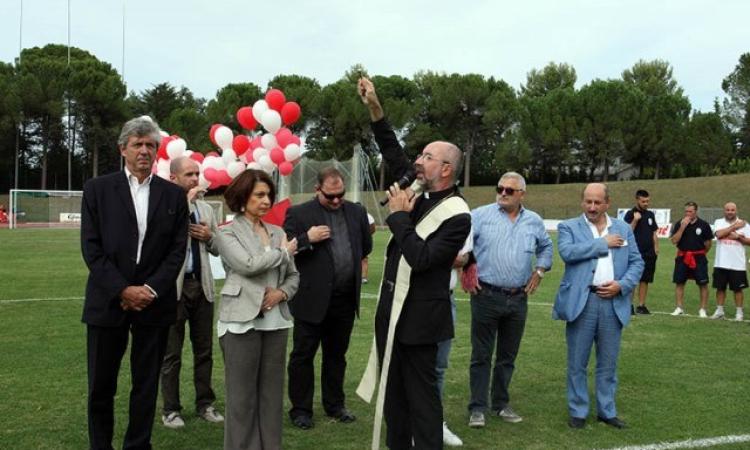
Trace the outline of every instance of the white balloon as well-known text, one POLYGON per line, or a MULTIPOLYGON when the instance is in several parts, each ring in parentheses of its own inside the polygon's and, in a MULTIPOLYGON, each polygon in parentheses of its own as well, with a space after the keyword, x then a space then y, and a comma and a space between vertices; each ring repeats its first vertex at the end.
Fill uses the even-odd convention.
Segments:
POLYGON ((245 164, 248 164, 247 157, 248 152, 246 152, 238 156, 239 161, 245 164))
POLYGON ((261 99, 255 102, 252 108, 253 115, 257 122, 262 123, 261 119, 264 112, 268 110, 269 107, 266 101, 261 99))
POLYGON ((219 157, 211 155, 213 156, 206 156, 202 164, 203 168, 213 168, 219 170, 224 168, 225 166, 223 159, 219 157))
MULTIPOLYGON (((170 134, 163 130, 160 130, 159 132, 162 137, 168 137, 169 135, 170 134)), ((141 116, 147 118, 152 121, 150 117, 148 116, 141 116)))
POLYGON ((161 177, 162 179, 169 180, 169 175, 170 175, 169 171, 164 171, 161 170, 157 171, 157 176, 161 177))
POLYGON ((276 110, 269 109, 262 113, 261 123, 265 129, 271 133, 276 133, 281 128, 282 122, 280 114, 276 110))
POLYGON ((186 150, 183 156, 188 157, 189 157, 195 152, 192 150, 186 150))
POLYGON ((262 147, 257 147, 253 152, 253 160, 260 163, 260 159, 264 156, 268 156, 269 152, 266 148, 262 147))
POLYGON ((263 170, 263 167, 257 162, 253 161, 247 165, 247 169, 262 170, 263 170))
POLYGON ((272 149, 279 145, 276 138, 273 134, 269 133, 265 133, 261 138, 261 143, 264 148, 270 151, 272 149))
POLYGON ((214 135, 214 139, 219 147, 222 149, 232 149, 232 142, 234 137, 232 130, 225 126, 221 126, 215 131, 214 135))
POLYGON ((200 173, 198 183, 200 187, 207 190, 210 184, 205 178, 203 173, 200 173))
POLYGON ((284 150, 285 159, 291 162, 299 158, 301 154, 301 148, 297 145, 292 143, 288 145, 284 150))
POLYGON ((176 139, 171 141, 167 144, 166 151, 170 159, 175 159, 181 157, 185 153, 186 149, 186 140, 179 138, 181 139, 176 139))
POLYGON ((268 155, 263 155, 258 161, 258 162, 265 171, 271 173, 275 167, 275 165, 268 155))
POLYGON ((237 160, 237 156, 233 149, 225 149, 222 154, 222 158, 227 166, 232 162, 233 162, 237 160))
POLYGON ((232 179, 233 179, 245 170, 246 167, 245 164, 239 161, 233 161, 227 165, 227 172, 232 179))
POLYGON ((159 159, 157 163, 157 172, 166 172, 168 175, 170 172, 170 161, 168 160, 163 159, 159 159))

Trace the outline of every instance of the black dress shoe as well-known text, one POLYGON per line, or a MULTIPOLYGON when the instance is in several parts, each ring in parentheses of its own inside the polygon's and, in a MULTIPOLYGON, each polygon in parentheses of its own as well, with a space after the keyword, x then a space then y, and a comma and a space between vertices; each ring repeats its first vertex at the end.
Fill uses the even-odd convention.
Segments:
POLYGON ((337 411, 328 415, 328 416, 336 419, 342 423, 350 423, 356 421, 356 416, 352 412, 345 408, 342 408, 337 411))
POLYGON ((575 429, 581 429, 585 427, 585 422, 586 422, 585 418, 570 417, 569 421, 568 422, 569 427, 575 429))
POLYGON ((314 424, 312 418, 309 416, 303 415, 292 418, 292 422, 294 426, 303 430, 307 430, 313 428, 314 424))
POLYGON ((600 422, 602 422, 608 425, 616 428, 621 429, 627 428, 627 424, 623 421, 617 417, 608 418, 604 418, 599 416, 597 419, 600 422))

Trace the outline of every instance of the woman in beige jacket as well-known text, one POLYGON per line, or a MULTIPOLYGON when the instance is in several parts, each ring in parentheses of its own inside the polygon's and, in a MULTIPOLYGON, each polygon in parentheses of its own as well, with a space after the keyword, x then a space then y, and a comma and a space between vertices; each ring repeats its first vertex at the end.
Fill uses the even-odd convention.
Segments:
POLYGON ((226 190, 224 196, 229 209, 235 213, 234 221, 221 229, 218 235, 218 248, 226 273, 219 309, 218 334, 225 362, 226 413, 224 446, 226 450, 245 449, 270 450, 281 449, 283 392, 288 332, 293 323, 287 303, 297 291, 300 277, 292 259, 297 247, 296 240, 288 241, 284 232, 280 227, 262 222, 261 217, 269 211, 275 199, 275 188, 271 179, 264 171, 248 170, 238 176, 226 190))

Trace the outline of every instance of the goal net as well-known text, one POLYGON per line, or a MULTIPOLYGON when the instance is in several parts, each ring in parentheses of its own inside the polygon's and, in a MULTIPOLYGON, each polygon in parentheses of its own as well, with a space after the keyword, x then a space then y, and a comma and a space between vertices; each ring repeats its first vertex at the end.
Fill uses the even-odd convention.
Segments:
POLYGON ((82 191, 38 190, 25 190, 11 189, 9 197, 8 220, 10 229, 19 228, 75 228, 80 226, 80 214, 82 191))

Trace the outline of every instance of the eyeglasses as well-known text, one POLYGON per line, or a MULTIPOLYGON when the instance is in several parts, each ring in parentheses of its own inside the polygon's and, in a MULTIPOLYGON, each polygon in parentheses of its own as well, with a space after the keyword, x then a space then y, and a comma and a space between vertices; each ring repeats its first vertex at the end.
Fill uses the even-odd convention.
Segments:
POLYGON ((498 186, 497 185, 496 190, 497 194, 503 195, 503 193, 504 193, 511 196, 513 195, 517 192, 523 192, 523 189, 515 189, 510 187, 498 186))
POLYGON ((437 161, 450 166, 451 162, 443 160, 439 160, 429 153, 422 153, 416 158, 418 159, 422 158, 425 161, 437 161))
POLYGON ((337 199, 342 199, 345 195, 346 191, 345 190, 339 193, 334 194, 330 194, 325 192, 321 190, 319 190, 322 195, 329 201, 333 201, 337 199))

